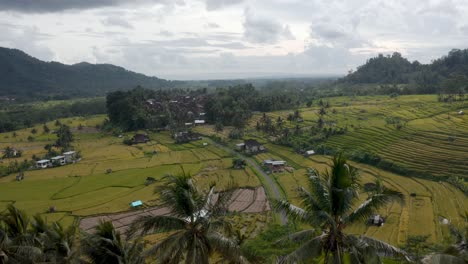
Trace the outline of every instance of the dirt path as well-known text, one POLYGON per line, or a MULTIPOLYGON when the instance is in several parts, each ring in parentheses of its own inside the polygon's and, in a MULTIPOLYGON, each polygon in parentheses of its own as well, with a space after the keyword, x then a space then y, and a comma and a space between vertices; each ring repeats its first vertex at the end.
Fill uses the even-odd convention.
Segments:
MULTIPOLYGON (((171 211, 165 207, 151 207, 140 210, 134 210, 125 212, 109 214, 104 214, 96 216, 87 217, 80 219, 80 228, 85 231, 93 231, 98 224, 102 221, 111 221, 116 229, 122 233, 128 230, 130 224, 136 219, 141 216, 150 215, 154 216, 169 215, 171 211)), ((228 210, 232 212, 253 213, 260 213, 271 210, 269 202, 267 198, 263 187, 259 187, 255 189, 242 188, 237 190, 230 202, 228 210)))
MULTIPOLYGON (((267 174, 256 162, 256 161, 230 148, 218 143, 211 140, 212 139, 205 138, 205 141, 210 141, 214 145, 237 157, 239 157, 243 159, 247 162, 249 166, 253 167, 263 177, 264 181, 262 181, 267 189, 271 191, 269 194, 271 195, 273 199, 279 200, 283 198, 275 180, 273 179, 271 175, 267 174)), ((280 218, 281 224, 285 225, 288 221, 287 217, 284 212, 280 212, 280 218)))

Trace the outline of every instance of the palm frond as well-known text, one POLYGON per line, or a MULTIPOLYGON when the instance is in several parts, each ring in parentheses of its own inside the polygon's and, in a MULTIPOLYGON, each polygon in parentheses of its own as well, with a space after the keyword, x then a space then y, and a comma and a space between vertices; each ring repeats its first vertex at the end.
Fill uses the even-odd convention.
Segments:
POLYGON ((226 237, 218 232, 211 232, 207 237, 210 243, 214 250, 219 253, 227 260, 231 263, 236 263, 240 264, 249 262, 241 255, 240 249, 237 243, 233 240, 226 237))
POLYGON ((308 174, 308 183, 311 194, 311 195, 315 196, 317 206, 324 210, 330 211, 331 209, 330 198, 329 188, 328 190, 327 184, 324 180, 320 175, 317 170, 313 169, 309 169, 308 174))
POLYGON ((397 201, 401 201, 402 193, 390 190, 387 190, 380 194, 375 194, 362 203, 360 206, 344 218, 343 221, 348 224, 351 224, 357 221, 365 221, 380 208, 392 202, 397 201))
POLYGON ((186 250, 188 238, 189 233, 187 232, 180 231, 172 234, 168 237, 162 241, 151 247, 144 252, 144 256, 153 256, 157 258, 161 263, 179 263, 183 256, 183 252, 186 250))
POLYGON ((316 235, 317 231, 314 229, 306 229, 308 230, 304 230, 293 233, 286 236, 278 240, 276 243, 280 244, 289 241, 298 242, 302 242, 311 239, 316 235))
POLYGON ((364 243, 366 247, 370 247, 372 249, 376 251, 376 252, 379 256, 388 257, 398 257, 406 259, 407 261, 411 261, 411 260, 409 256, 405 251, 398 248, 382 241, 372 238, 365 236, 360 236, 359 235, 358 240, 364 243))
POLYGON ((322 240, 323 236, 322 235, 314 238, 306 242, 300 247, 291 253, 283 257, 279 260, 279 263, 283 264, 284 263, 296 263, 308 260, 308 259, 317 258, 321 256, 322 256, 322 240))
POLYGON ((149 234, 151 232, 165 232, 177 230, 184 229, 188 222, 187 220, 178 218, 173 216, 155 216, 147 215, 145 216, 141 216, 131 223, 127 236, 132 237, 137 233, 141 235, 149 234))

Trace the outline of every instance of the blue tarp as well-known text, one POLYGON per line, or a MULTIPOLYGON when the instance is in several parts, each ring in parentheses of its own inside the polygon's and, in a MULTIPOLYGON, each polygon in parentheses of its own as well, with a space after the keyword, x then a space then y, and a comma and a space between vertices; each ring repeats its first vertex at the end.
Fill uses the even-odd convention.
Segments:
POLYGON ((143 204, 141 200, 137 200, 139 201, 135 201, 130 204, 132 207, 136 207, 144 205, 143 204))

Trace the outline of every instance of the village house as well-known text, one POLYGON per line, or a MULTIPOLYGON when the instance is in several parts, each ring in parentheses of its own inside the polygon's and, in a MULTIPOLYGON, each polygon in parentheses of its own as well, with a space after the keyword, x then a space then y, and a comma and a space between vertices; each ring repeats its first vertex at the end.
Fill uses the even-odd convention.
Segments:
POLYGON ((284 171, 286 163, 286 161, 280 160, 264 160, 263 163, 263 165, 269 169, 270 171, 275 172, 280 172, 284 171))
POLYGON ((147 136, 149 135, 141 134, 135 134, 132 138, 132 143, 135 144, 146 143, 150 141, 149 137, 147 136))
POLYGON ((50 161, 53 167, 54 166, 61 166, 66 164, 66 160, 65 156, 55 156, 57 157, 52 157, 50 160, 50 161))
POLYGON ((67 151, 69 152, 65 152, 62 154, 65 158, 66 163, 71 163, 75 162, 76 158, 76 152, 74 151, 67 151))
POLYGON ((174 133, 173 137, 178 144, 186 143, 202 139, 202 138, 199 133, 194 133, 189 131, 185 131, 183 132, 178 132, 174 133))
POLYGON ((52 164, 50 160, 44 159, 42 160, 40 160, 36 162, 36 167, 39 168, 46 169, 44 168, 52 167, 52 164))
POLYGON ((249 140, 245 140, 244 143, 243 149, 246 153, 253 154, 264 152, 266 151, 266 149, 262 144, 257 141, 253 139, 247 139, 249 140))
POLYGON ((205 120, 194 120, 194 124, 197 125, 204 125, 205 124, 205 120))

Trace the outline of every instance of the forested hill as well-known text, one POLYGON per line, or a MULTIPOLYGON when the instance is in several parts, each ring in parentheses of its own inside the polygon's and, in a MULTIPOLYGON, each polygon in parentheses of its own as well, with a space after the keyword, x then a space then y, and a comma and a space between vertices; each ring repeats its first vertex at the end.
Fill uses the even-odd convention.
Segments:
POLYGON ((397 53, 388 56, 380 55, 374 58, 369 59, 364 65, 358 67, 357 70, 349 74, 345 77, 339 80, 339 83, 346 84, 408 84, 407 88, 419 93, 432 93, 445 92, 456 93, 467 89, 468 83, 468 49, 462 50, 451 50, 447 55, 434 61, 430 64, 422 64, 417 61, 411 62, 397 53))
POLYGON ((38 99, 54 97, 55 98, 66 98, 80 96, 85 96, 104 95, 110 91, 133 88, 139 85, 149 88, 167 88, 172 87, 175 83, 166 80, 148 76, 130 71, 120 67, 108 64, 92 64, 84 62, 72 65, 67 65, 56 62, 45 62, 37 59, 19 50, 0 47, 0 96, 7 96, 19 98, 25 98, 38 99))

